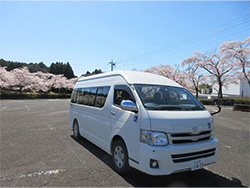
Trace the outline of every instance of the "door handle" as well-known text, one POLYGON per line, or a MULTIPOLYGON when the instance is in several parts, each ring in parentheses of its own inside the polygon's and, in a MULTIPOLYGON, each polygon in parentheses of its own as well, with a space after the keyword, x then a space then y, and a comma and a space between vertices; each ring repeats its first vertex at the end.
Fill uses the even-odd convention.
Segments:
POLYGON ((113 111, 111 111, 111 115, 115 116, 115 112, 113 111))

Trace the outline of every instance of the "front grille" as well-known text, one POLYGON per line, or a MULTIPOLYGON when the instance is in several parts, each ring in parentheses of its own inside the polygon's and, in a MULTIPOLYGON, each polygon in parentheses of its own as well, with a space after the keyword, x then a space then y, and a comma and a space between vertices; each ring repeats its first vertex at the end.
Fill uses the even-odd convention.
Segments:
POLYGON ((202 158, 210 157, 214 155, 215 155, 215 153, 216 149, 214 147, 213 149, 205 150, 197 152, 187 153, 183 154, 179 154, 171 155, 174 163, 186 162, 189 161, 202 158))
POLYGON ((198 142, 202 141, 209 140, 211 136, 211 131, 205 131, 201 132, 199 134, 195 134, 195 135, 191 133, 176 133, 170 134, 170 140, 171 140, 173 144, 178 144, 191 143, 198 142))

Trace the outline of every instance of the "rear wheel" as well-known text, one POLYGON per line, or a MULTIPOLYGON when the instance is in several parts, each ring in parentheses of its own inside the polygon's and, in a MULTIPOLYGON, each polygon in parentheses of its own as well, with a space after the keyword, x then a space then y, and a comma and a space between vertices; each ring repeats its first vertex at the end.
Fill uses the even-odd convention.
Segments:
POLYGON ((129 169, 128 160, 128 155, 126 147, 123 141, 119 139, 114 142, 112 149, 112 158, 113 164, 115 168, 115 169, 118 173, 123 174, 127 173, 129 169))
POLYGON ((75 120, 73 124, 73 137, 75 140, 79 140, 80 138, 79 128, 77 120, 75 120))

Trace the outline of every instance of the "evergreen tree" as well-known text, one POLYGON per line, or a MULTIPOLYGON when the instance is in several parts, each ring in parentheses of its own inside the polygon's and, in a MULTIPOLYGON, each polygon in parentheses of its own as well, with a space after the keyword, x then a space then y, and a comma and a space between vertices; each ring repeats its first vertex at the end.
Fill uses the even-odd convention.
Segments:
POLYGON ((100 69, 95 69, 94 72, 93 70, 91 74, 88 70, 85 74, 80 75, 83 76, 88 76, 96 74, 102 73, 104 72, 100 69))
POLYGON ((43 69, 49 70, 48 69, 48 67, 42 62, 41 62, 38 64, 40 68, 41 67, 43 69))
POLYGON ((96 69, 91 73, 93 74, 97 74, 102 73, 102 70, 100 69, 96 69))
POLYGON ((70 62, 67 62, 65 70, 65 75, 64 73, 65 77, 69 78, 68 79, 72 78, 76 77, 75 76, 73 72, 72 68, 69 63, 70 62))
POLYGON ((13 70, 13 69, 22 67, 27 66, 27 63, 15 62, 11 61, 7 61, 3 59, 0 59, 0 66, 3 67, 7 67, 6 70, 8 71, 13 70))
POLYGON ((75 76, 71 67, 68 61, 67 64, 65 64, 61 62, 55 62, 57 63, 52 63, 49 69, 49 72, 53 74, 62 74, 69 79, 72 78, 76 77, 75 76))
POLYGON ((48 67, 44 64, 42 62, 38 64, 36 63, 29 63, 27 66, 30 72, 33 73, 31 72, 36 72, 40 71, 46 73, 48 72, 48 67))
POLYGON ((56 70, 55 65, 53 62, 49 68, 49 73, 56 74, 56 70))

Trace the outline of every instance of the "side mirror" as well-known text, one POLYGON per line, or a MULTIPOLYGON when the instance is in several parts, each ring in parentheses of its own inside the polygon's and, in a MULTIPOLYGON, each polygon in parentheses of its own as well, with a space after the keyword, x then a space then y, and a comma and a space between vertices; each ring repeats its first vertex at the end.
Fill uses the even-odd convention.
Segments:
POLYGON ((128 100, 124 100, 122 101, 120 107, 121 105, 121 109, 134 112, 137 113, 138 111, 138 110, 135 103, 132 101, 128 100))
POLYGON ((220 108, 219 101, 218 100, 214 100, 214 104, 217 106, 218 110, 219 111, 211 113, 212 116, 220 112, 221 110, 221 106, 220 108))

